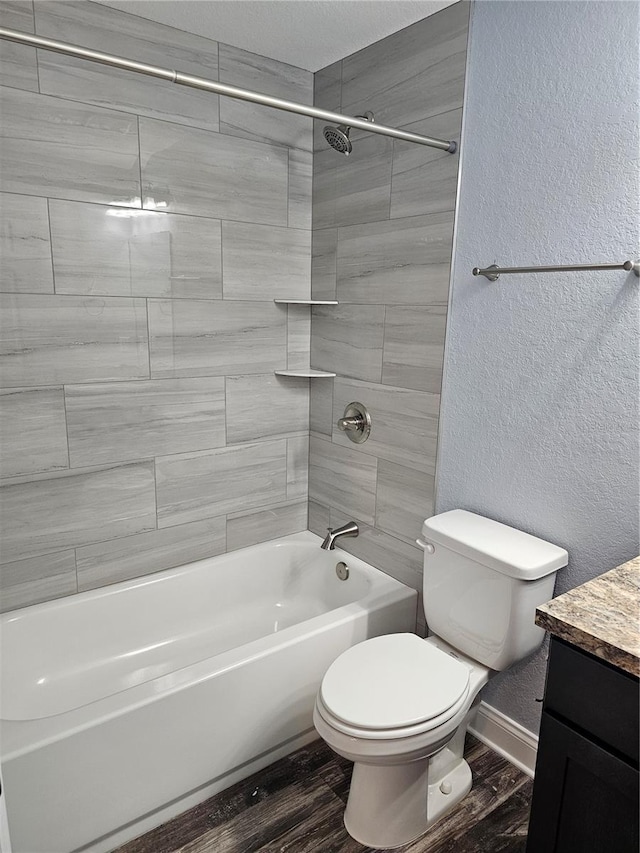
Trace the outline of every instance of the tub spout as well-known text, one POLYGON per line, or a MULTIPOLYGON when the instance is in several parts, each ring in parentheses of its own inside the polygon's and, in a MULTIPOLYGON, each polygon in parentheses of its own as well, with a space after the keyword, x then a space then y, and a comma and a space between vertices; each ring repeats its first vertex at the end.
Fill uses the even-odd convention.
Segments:
POLYGON ((355 537, 359 535, 359 529, 357 524, 353 521, 351 521, 338 528, 334 529, 328 528, 328 533, 320 547, 325 550, 333 550, 335 546, 334 543, 337 538, 343 536, 355 537))

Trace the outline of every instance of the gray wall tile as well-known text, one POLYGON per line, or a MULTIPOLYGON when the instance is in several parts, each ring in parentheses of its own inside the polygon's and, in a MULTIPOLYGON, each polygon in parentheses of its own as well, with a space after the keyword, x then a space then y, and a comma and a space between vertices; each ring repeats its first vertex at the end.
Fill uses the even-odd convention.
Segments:
POLYGON ((311 266, 312 298, 317 299, 329 299, 334 300, 336 296, 336 277, 337 229, 331 228, 320 230, 314 230, 312 236, 312 255, 311 266))
POLYGON ((345 378, 336 378, 334 382, 333 443, 350 448, 354 454, 362 453, 409 467, 422 472, 433 474, 435 469, 439 404, 439 395, 406 389, 368 383, 345 378), (364 444, 355 445, 336 426, 337 421, 342 415, 347 404, 353 400, 362 401, 369 411, 372 419, 371 435, 364 444))
POLYGON ((313 230, 331 228, 335 227, 338 222, 338 205, 340 198, 340 190, 337 175, 338 165, 336 159, 338 153, 329 147, 322 147, 314 152, 313 163, 312 216, 313 230))
MULTIPOLYGON (((28 46, 15 44, 3 40, 0 44, 0 81, 1 85, 24 89, 32 91, 38 91, 38 76, 36 60, 36 49, 28 46)), ((34 33, 33 3, 29 0, 1 0, 0 5, 0 25, 4 28, 18 30, 22 32, 34 33)))
POLYGON ((144 300, 117 298, 6 294, 0 297, 2 338, 0 353, 0 386, 8 387, 56 384, 111 379, 148 378, 147 324, 144 300))
POLYGON ((328 379, 324 381, 317 381, 310 383, 310 430, 316 432, 325 434, 331 436, 332 432, 333 404, 333 381, 328 379))
POLYGON ((77 591, 75 555, 73 551, 65 551, 5 564, 0 567, 0 612, 11 610, 72 594, 77 591))
POLYGON ((309 445, 309 436, 305 432, 303 436, 287 438, 287 499, 307 497, 308 489, 309 445))
MULTIPOLYGON (((394 140, 394 149, 391 198, 391 218, 406 217, 454 210, 455 206, 459 161, 458 153, 452 155, 446 152, 420 145, 394 140)), ((462 110, 458 109, 408 126, 404 129, 416 133, 443 139, 459 141, 462 116, 462 110)))
POLYGON ((47 204, 47 199, 6 193, 0 197, 0 253, 2 257, 2 275, 0 281, 0 290, 12 292, 53 293, 53 278, 47 204))
MULTIPOLYGON (((311 104, 313 95, 313 76, 311 72, 228 45, 220 44, 220 81, 227 84, 288 100, 311 104)), ((292 148, 311 150, 312 142, 312 119, 262 106, 229 98, 222 98, 220 106, 220 129, 229 134, 260 141, 269 141, 292 148)))
POLYGON ((216 555, 225 552, 225 517, 220 517, 164 529, 152 531, 76 549, 78 584, 79 591, 87 590, 153 573, 216 555))
MULTIPOLYGON (((218 47, 216 42, 93 3, 62 3, 50 0, 36 4, 36 22, 39 35, 66 41, 166 68, 217 79, 218 47)), ((41 92, 70 99, 218 131, 218 95, 161 82, 153 78, 106 67, 46 51, 38 51, 41 92)))
POLYGON ((164 122, 141 118, 139 122, 143 188, 143 207, 147 209, 161 209, 172 212, 278 225, 287 225, 288 152, 286 148, 164 122))
POLYGON ((314 160, 313 218, 314 229, 378 221, 389 217, 391 189, 393 142, 389 137, 370 134, 354 141, 352 152, 347 158, 332 149, 317 150, 314 160))
POLYGON ((309 479, 309 498, 317 503, 334 507, 348 514, 352 514, 369 524, 374 524, 376 476, 377 461, 373 456, 334 444, 326 440, 312 436, 310 442, 309 479))
POLYGON ((221 252, 221 223, 217 220, 65 201, 51 200, 49 204, 56 293, 214 299, 222 297, 221 252))
POLYGON ((90 543, 132 534, 156 528, 153 461, 146 461, 128 465, 74 470, 54 475, 36 475, 27 481, 14 479, 3 482, 0 492, 4 530, 1 552, 1 562, 10 562, 90 543))
POLYGON ((215 448, 225 444, 225 414, 224 377, 171 379, 125 382, 105 382, 93 384, 65 386, 65 394, 71 466, 76 467, 215 448))
POLYGON ((316 369, 321 369, 376 382, 381 380, 384 322, 384 305, 357 305, 341 304, 336 306, 317 306, 313 308, 312 319, 312 337, 311 364, 316 369))
POLYGON ((434 479, 433 475, 411 468, 380 460, 378 466, 376 513, 376 526, 414 545, 416 538, 420 535, 423 521, 433 514, 434 490, 434 479))
POLYGON ((33 4, 32 0, 3 0, 0 3, 0 26, 5 28, 19 30, 23 32, 34 33, 34 21, 33 4))
POLYGON ((0 391, 0 477, 10 477, 69 468, 63 388, 47 388, 17 388, 10 391, 0 391))
POLYGON ((391 385, 439 394, 441 389, 447 309, 444 305, 426 306, 414 306, 386 306, 382 382, 391 385))
POLYGON ((337 292, 339 301, 370 303, 431 304, 447 304, 453 229, 453 213, 442 213, 421 217, 413 217, 344 228, 338 231, 337 292))
POLYGON ((331 150, 337 160, 337 179, 340 194, 337 206, 337 217, 335 225, 348 225, 376 221, 389 217, 392 168, 393 140, 381 135, 367 135, 360 138, 354 133, 353 150, 348 159, 331 150))
POLYGON ((0 145, 0 188, 4 191, 133 206, 140 204, 137 121, 135 116, 16 89, 2 88, 1 93, 3 118, 0 145))
POLYGON ((310 500, 308 504, 308 529, 317 535, 324 538, 327 532, 327 529, 331 526, 330 521, 330 512, 329 507, 320 504, 310 500))
POLYGON ((0 79, 1 85, 35 92, 39 91, 38 72, 36 54, 36 49, 28 46, 3 41, 0 45, 0 79))
POLYGON ((152 377, 209 376, 239 373, 263 373, 267 370, 284 369, 286 364, 286 314, 272 302, 195 301, 187 300, 149 300, 149 315, 151 370, 152 377))
POLYGON ((310 268, 311 232, 307 230, 277 227, 239 222, 222 222, 223 256, 223 283, 225 299, 264 299, 267 293, 274 298, 308 298, 310 293, 310 268))
POLYGON ((280 506, 273 506, 264 510, 231 514, 227 518, 227 550, 231 551, 276 538, 305 530, 307 526, 307 504, 305 499, 294 503, 280 506))
POLYGON ((312 229, 312 191, 313 185, 312 174, 313 170, 312 165, 313 157, 312 153, 301 149, 291 148, 289 152, 288 193, 288 226, 297 228, 312 229))
POLYGON ((286 497, 286 440, 244 445, 206 452, 158 458, 156 462, 157 477, 158 527, 165 527, 284 501, 286 497))
POLYGON ((226 377, 226 407, 227 443, 232 444, 299 433, 306 433, 308 429, 309 394, 309 380, 276 376, 272 374, 265 374, 230 376, 226 377))
POLYGON ((308 369, 310 365, 311 312, 309 306, 292 304, 287 307, 287 369, 296 370, 308 369))

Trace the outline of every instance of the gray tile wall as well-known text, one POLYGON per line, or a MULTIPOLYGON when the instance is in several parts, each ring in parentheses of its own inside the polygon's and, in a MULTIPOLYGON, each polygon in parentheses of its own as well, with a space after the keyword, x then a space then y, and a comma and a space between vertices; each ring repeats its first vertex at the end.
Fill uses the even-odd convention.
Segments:
MULTIPOLYGON (((2 348, 0 352, 1 510, 0 588, 4 610, 130 578, 307 528, 308 383, 274 377, 273 370, 309 364, 309 313, 273 304, 274 297, 306 298, 310 295, 312 121, 57 55, 1 43, 2 139, 0 143, 0 219, 2 348)), ((95 4, 12 0, 0 3, 2 25, 309 103, 313 97, 312 73, 95 4)))
MULTIPOLYGON (((459 156, 420 146, 352 132, 353 152, 348 158, 326 148, 319 121, 314 133, 312 284, 313 298, 338 298, 338 307, 312 309, 311 366, 337 372, 333 385, 311 384, 311 439, 309 481, 309 527, 318 534, 353 517, 361 524, 361 536, 344 541, 344 547, 417 589, 421 589, 422 553, 414 544, 423 519, 433 513, 435 467, 442 368, 459 156), (354 445, 335 426, 347 403, 356 400, 366 404, 374 421, 369 441, 354 445)), ((315 74, 315 105, 356 115, 372 110, 377 121, 448 140, 460 138, 469 9, 462 1, 315 74)))

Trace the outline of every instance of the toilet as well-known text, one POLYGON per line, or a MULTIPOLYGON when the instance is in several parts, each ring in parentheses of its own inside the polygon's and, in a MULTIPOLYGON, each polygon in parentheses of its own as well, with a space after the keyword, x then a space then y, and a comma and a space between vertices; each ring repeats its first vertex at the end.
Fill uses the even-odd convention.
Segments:
POLYGON ((402 846, 420 836, 459 802, 471 789, 471 771, 463 756, 466 730, 482 689, 492 676, 537 650, 545 635, 534 623, 535 607, 551 599, 557 571, 568 563, 566 550, 513 528, 471 512, 457 509, 426 519, 418 544, 424 549, 423 604, 430 635, 426 640, 409 633, 379 636, 353 646, 338 657, 327 670, 316 699, 313 720, 318 733, 336 753, 355 763, 344 823, 353 839, 374 849, 402 846))

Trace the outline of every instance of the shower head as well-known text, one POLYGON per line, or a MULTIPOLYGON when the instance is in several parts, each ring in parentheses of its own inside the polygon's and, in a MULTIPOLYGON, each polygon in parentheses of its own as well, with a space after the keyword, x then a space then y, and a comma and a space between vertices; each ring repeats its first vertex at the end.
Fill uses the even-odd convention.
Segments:
POLYGON ((352 150, 352 144, 349 138, 350 128, 343 125, 336 127, 330 126, 325 126, 323 130, 324 137, 331 147, 335 150, 348 156, 352 150))
MULTIPOLYGON (((325 126, 323 130, 324 137, 330 146, 335 150, 347 156, 352 152, 352 144, 349 138, 351 128, 345 125, 340 125, 337 127, 329 126, 325 126)), ((360 118, 373 122, 374 118, 373 113, 368 111, 364 114, 356 117, 360 118)))

